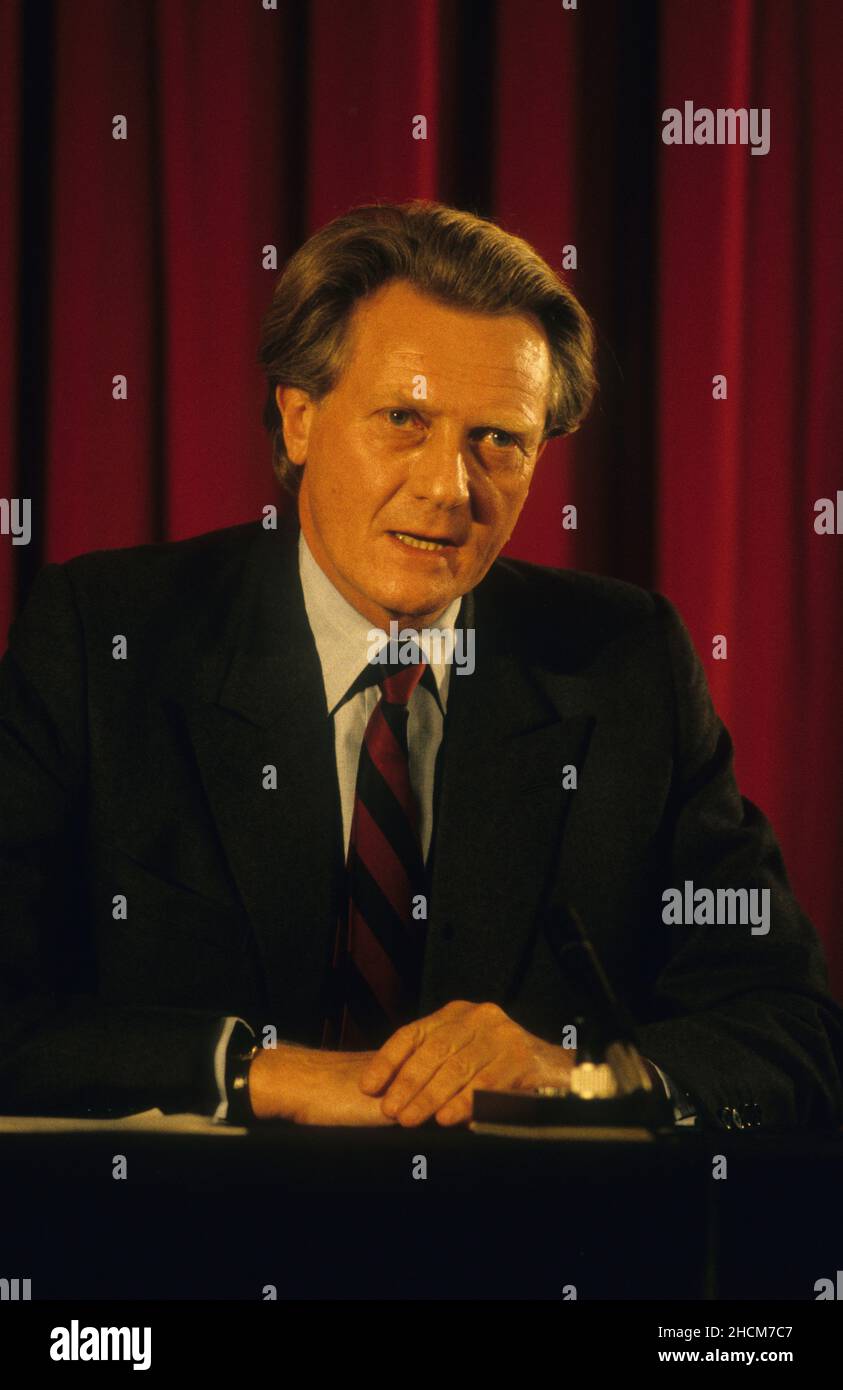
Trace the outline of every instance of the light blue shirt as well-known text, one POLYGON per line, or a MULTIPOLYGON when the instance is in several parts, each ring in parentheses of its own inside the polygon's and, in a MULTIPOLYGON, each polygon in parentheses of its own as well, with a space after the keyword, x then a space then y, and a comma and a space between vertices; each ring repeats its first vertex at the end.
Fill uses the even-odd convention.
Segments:
MULTIPOLYGON (((321 664, 327 714, 333 719, 345 852, 348 848, 360 752, 367 724, 382 694, 376 683, 346 698, 351 687, 369 665, 368 654, 372 644, 373 624, 344 599, 315 560, 302 532, 299 538, 299 570, 306 612, 321 664)), ((425 861, 429 852, 432 830, 435 764, 442 737, 452 667, 440 658, 448 648, 443 642, 434 650, 421 628, 419 644, 435 679, 437 695, 420 681, 409 699, 407 736, 411 784, 418 800, 420 840, 425 861)), ((436 621, 436 629, 454 632, 462 600, 457 596, 436 621)))

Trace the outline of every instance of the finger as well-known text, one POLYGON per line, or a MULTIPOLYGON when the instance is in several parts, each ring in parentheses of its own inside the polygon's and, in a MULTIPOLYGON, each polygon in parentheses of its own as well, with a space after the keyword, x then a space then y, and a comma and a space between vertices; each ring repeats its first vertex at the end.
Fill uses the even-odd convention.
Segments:
POLYGON ((397 1071, 386 1090, 381 1103, 385 1114, 394 1115, 411 1102, 450 1056, 474 1041, 473 1029, 450 1020, 431 1033, 407 1059, 397 1071))
POLYGON ((452 1053, 433 1074, 427 1082, 402 1106, 397 1109, 385 1108, 385 1114, 393 1113, 400 1124, 418 1124, 427 1120, 452 1098, 462 1092, 492 1060, 488 1047, 475 1040, 452 1053))
POLYGON ((485 1090, 504 1089, 498 1076, 491 1072, 479 1071, 465 1088, 450 1099, 436 1111, 435 1117, 438 1123, 445 1126, 463 1124, 471 1120, 473 1113, 473 1099, 475 1090, 485 1090))
POLYGON ((359 1081, 360 1088, 365 1092, 373 1095, 379 1093, 392 1079, 403 1064, 421 1045, 426 1035, 426 1027, 430 1022, 430 1016, 399 1028, 373 1056, 361 1074, 359 1081))
POLYGON ((373 1056, 372 1060, 362 1073, 359 1082, 361 1089, 372 1094, 380 1092, 396 1074, 399 1068, 422 1044, 427 1036, 445 1023, 450 1024, 464 1014, 471 1012, 473 1005, 462 1001, 451 1001, 440 1009, 398 1029, 373 1056))
POLYGON ((469 1122, 473 1114, 473 1091, 466 1091, 448 1101, 445 1105, 437 1111, 435 1116, 437 1123, 445 1127, 451 1127, 469 1122))

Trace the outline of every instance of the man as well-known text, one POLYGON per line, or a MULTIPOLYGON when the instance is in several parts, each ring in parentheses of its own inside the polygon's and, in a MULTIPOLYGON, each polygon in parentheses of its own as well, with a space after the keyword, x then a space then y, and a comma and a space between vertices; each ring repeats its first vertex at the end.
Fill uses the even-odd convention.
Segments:
POLYGON ((3 1009, 0 1109, 42 1112, 128 1112, 148 1106, 321 1124, 464 1124, 476 1089, 566 1088, 576 1054, 566 1043, 579 1000, 552 952, 547 925, 570 903, 584 920, 615 989, 638 1022, 643 1052, 682 1115, 721 1127, 834 1125, 841 1117, 841 1012, 829 996, 819 939, 792 896, 770 825, 735 788, 729 736, 713 712, 701 666, 679 617, 665 598, 617 581, 496 559, 514 528, 548 437, 576 429, 593 393, 591 325, 571 293, 529 246, 483 220, 429 203, 359 209, 324 228, 294 256, 277 284, 261 342, 276 471, 297 502, 275 531, 258 522, 173 544, 94 554, 43 570, 13 633, 2 673, 3 1009), (410 660, 382 647, 377 633, 406 637, 410 660))

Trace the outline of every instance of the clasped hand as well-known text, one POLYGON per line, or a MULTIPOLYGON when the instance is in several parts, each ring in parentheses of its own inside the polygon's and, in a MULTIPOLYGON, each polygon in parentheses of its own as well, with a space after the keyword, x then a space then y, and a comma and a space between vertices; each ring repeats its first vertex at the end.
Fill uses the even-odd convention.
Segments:
POLYGON ((474 1090, 530 1090, 547 1084, 566 1090, 577 1053, 547 1042, 524 1030, 496 1004, 453 1001, 434 1013, 401 1027, 375 1052, 325 1052, 287 1046, 259 1053, 251 1068, 250 1093, 253 1109, 259 1118, 281 1117, 312 1125, 419 1125, 433 1117, 442 1125, 460 1125, 470 1120, 474 1090))

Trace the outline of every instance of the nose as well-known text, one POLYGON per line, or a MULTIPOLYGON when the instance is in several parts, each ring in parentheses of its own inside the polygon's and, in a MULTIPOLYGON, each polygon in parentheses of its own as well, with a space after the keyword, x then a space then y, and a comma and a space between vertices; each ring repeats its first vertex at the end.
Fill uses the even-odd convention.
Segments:
POLYGON ((454 509, 468 502, 470 495, 467 468, 460 434, 456 430, 434 428, 421 448, 414 454, 410 469, 409 484, 413 493, 418 499, 428 501, 444 509, 454 509))

